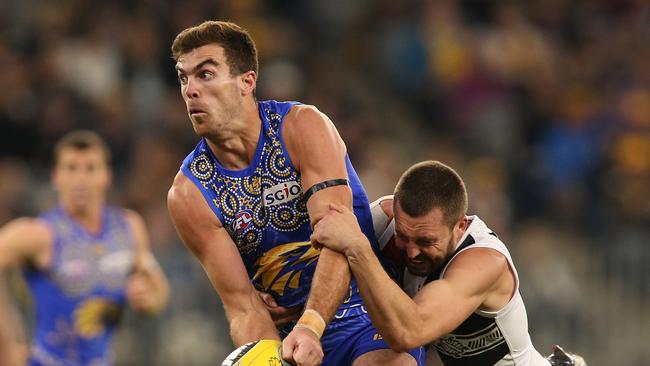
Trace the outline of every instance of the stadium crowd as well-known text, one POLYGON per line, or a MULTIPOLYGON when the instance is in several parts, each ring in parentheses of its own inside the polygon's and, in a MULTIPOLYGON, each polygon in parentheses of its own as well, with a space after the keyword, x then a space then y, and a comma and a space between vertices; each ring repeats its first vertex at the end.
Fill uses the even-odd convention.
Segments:
MULTIPOLYGON (((0 199, 0 224, 20 215, 32 215, 51 206, 55 198, 48 185, 51 146, 64 133, 77 128, 93 129, 106 138, 113 150, 114 184, 111 201, 140 211, 149 227, 153 249, 172 285, 171 306, 161 318, 149 319, 128 315, 116 343, 117 365, 213 365, 232 349, 220 303, 202 271, 178 239, 166 210, 166 193, 181 162, 196 141, 181 99, 169 47, 176 32, 207 19, 229 19, 248 29, 258 44, 261 64, 258 95, 259 99, 289 99, 316 105, 331 117, 342 135, 371 200, 391 192, 401 172, 415 161, 436 159, 454 166, 467 180, 472 211, 481 215, 509 244, 517 261, 534 343, 545 351, 558 342, 585 356, 591 364, 648 365, 650 356, 645 344, 649 338, 650 266, 650 95, 650 3, 642 0, 569 0, 497 1, 475 0, 352 1, 224 0, 60 1, 10 0, 0 3, 0 199)), ((30 300, 15 275, 9 281, 23 309, 30 300)))

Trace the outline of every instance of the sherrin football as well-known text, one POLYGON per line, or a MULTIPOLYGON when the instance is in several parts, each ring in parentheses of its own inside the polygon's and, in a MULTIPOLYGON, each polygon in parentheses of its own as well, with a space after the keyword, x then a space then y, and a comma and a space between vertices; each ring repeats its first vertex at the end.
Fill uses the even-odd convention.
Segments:
POLYGON ((281 355, 281 342, 276 340, 259 340, 244 344, 230 353, 222 363, 221 366, 290 366, 292 365, 282 360, 281 355))

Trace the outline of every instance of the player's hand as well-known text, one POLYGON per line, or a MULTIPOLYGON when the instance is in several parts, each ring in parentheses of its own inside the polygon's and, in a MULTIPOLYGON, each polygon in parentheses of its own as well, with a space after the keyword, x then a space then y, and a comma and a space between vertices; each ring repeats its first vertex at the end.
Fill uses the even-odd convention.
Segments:
POLYGON ((357 219, 353 212, 344 205, 330 204, 330 211, 319 221, 315 224, 310 240, 315 247, 324 246, 330 249, 344 254, 355 245, 367 245, 367 241, 359 226, 357 219))
POLYGON ((293 321, 297 321, 299 318, 303 307, 295 307, 289 308, 283 307, 278 305, 272 295, 268 293, 258 291, 258 294, 264 303, 271 316, 271 317, 277 329, 293 321))
POLYGON ((151 279, 150 279, 145 271, 136 271, 131 274, 127 280, 126 287, 126 295, 129 306, 136 312, 149 314, 157 312, 159 309, 159 305, 155 295, 151 279))
POLYGON ((284 360, 291 362, 298 366, 317 366, 321 364, 323 357, 323 350, 319 339, 314 332, 306 328, 296 326, 282 342, 282 356, 284 360))

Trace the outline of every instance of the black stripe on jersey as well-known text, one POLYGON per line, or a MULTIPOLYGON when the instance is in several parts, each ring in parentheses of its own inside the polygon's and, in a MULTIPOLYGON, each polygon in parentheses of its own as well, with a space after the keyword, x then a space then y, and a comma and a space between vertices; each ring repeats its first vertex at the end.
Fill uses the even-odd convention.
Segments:
POLYGON ((464 321, 460 326, 450 333, 436 341, 432 346, 436 348, 445 366, 453 366, 468 365, 485 366, 492 365, 511 352, 505 340, 501 331, 493 318, 487 318, 473 313, 469 318, 464 321))

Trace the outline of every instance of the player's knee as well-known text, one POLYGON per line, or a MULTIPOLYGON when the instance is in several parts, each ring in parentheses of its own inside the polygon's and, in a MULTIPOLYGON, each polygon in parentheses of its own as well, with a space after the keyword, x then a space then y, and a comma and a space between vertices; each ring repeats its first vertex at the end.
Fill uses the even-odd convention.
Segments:
POLYGON ((418 364, 416 360, 409 353, 398 353, 392 350, 385 349, 368 352, 362 355, 353 362, 352 366, 372 366, 376 365, 397 366, 417 366, 418 364))

